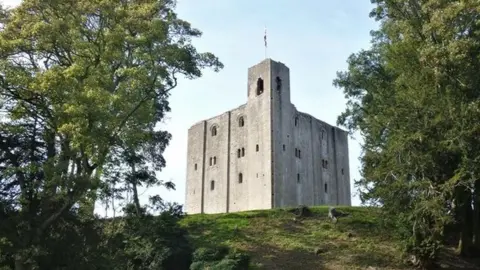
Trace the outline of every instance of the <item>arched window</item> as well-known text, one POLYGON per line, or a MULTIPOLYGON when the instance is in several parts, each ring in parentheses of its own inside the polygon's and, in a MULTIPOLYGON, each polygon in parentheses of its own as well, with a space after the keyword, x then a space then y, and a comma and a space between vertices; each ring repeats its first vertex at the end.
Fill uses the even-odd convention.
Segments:
POLYGON ((215 186, 215 181, 213 180, 211 180, 210 185, 210 190, 214 190, 215 186))
POLYGON ((240 158, 241 156, 241 149, 238 149, 237 152, 237 157, 240 158))
POLYGON ((245 150, 243 147, 241 150, 242 157, 246 156, 245 155, 245 150))
POLYGON ((322 160, 322 167, 326 169, 328 168, 328 161, 326 160, 322 160))
POLYGON ((243 127, 245 123, 244 122, 244 117, 242 117, 244 116, 240 117, 238 121, 239 127, 243 127))
POLYGON ((295 117, 295 126, 298 126, 298 117, 295 117))
POLYGON ((259 152, 259 145, 257 143, 256 148, 256 152, 259 152))
POLYGON ((256 94, 257 96, 263 93, 264 89, 264 82, 262 78, 258 78, 257 83, 256 94))
POLYGON ((213 126, 211 130, 211 134, 212 136, 216 136, 217 134, 217 127, 215 126, 213 126))
POLYGON ((243 174, 241 173, 239 173, 238 178, 238 183, 243 183, 243 174))

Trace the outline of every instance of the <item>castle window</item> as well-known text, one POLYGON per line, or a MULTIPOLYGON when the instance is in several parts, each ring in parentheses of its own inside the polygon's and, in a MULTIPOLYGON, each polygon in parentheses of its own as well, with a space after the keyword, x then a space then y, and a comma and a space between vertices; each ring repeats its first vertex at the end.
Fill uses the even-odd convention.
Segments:
POLYGON ((298 117, 295 117, 295 126, 298 126, 298 117))
POLYGON ((324 185, 324 193, 328 193, 328 187, 326 182, 324 185))
POLYGON ((298 150, 298 158, 301 158, 301 150, 298 150))
POLYGON ((257 86, 256 91, 257 96, 262 94, 264 90, 264 83, 263 79, 259 78, 258 78, 257 82, 257 86))
POLYGON ((240 117, 238 121, 239 121, 239 127, 243 127, 244 125, 244 117, 240 117))
POLYGON ((195 172, 197 169, 197 164, 195 162, 194 167, 195 172))
POLYGON ((300 174, 297 174, 297 183, 300 183, 300 174))
POLYGON ((210 190, 212 190, 213 191, 215 187, 215 181, 213 180, 211 180, 210 185, 210 190))
POLYGON ((213 164, 213 159, 211 156, 209 160, 209 165, 212 166, 213 164))
POLYGON ((322 158, 322 167, 325 169, 329 168, 328 167, 328 161, 327 160, 323 160, 322 158))
POLYGON ((213 163, 215 166, 216 162, 216 157, 214 155, 213 159, 213 163))
POLYGON ((279 91, 281 90, 282 84, 282 79, 281 81, 280 77, 277 76, 276 79, 276 90, 279 91))
POLYGON ((299 149, 295 148, 295 155, 297 158, 301 158, 301 151, 299 149))
POLYGON ((241 156, 241 149, 238 149, 237 152, 237 157, 240 158, 241 156))
POLYGON ((341 171, 341 174, 344 175, 344 169, 342 167, 341 171))
POLYGON ((256 152, 259 152, 259 145, 257 143, 256 148, 256 152))
POLYGON ((321 138, 324 139, 325 134, 325 130, 322 130, 321 133, 321 138))
POLYGON ((242 157, 246 156, 245 155, 245 150, 243 147, 241 150, 242 157))
POLYGON ((211 135, 214 136, 218 135, 217 134, 217 127, 215 126, 213 127, 212 127, 211 131, 211 135))
POLYGON ((286 147, 284 143, 283 145, 283 151, 287 150, 286 149, 286 147))
POLYGON ((239 173, 238 178, 238 183, 243 183, 243 174, 241 173, 239 173))

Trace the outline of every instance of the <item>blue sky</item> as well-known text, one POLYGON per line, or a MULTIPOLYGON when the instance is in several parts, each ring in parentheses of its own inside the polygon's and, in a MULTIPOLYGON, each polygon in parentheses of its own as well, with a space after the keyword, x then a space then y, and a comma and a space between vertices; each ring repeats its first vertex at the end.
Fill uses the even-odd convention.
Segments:
MULTIPOLYGON (((367 16, 372 7, 369 0, 304 0, 300 1, 274 0, 178 0, 177 12, 179 17, 190 22, 192 26, 201 30, 204 36, 193 41, 199 51, 208 51, 217 55, 226 67, 218 73, 205 70, 203 78, 195 80, 180 79, 178 88, 173 90, 170 100, 172 110, 163 126, 172 133, 173 138, 165 153, 167 167, 157 175, 162 179, 173 181, 177 187, 176 191, 166 191, 156 188, 143 192, 145 200, 148 194, 159 194, 168 201, 184 202, 185 190, 187 138, 187 130, 194 123, 227 111, 245 102, 247 91, 247 69, 264 59, 264 45, 263 41, 264 27, 267 26, 268 49, 267 53, 268 57, 284 63, 290 68, 291 92, 291 99, 298 109, 327 122, 335 125, 337 116, 344 110, 346 101, 341 90, 333 87, 332 83, 337 71, 347 69, 346 60, 350 54, 369 47, 370 43, 369 31, 377 28, 376 22, 367 16)), ((355 139, 349 139, 350 154, 350 166, 353 198, 352 202, 355 206, 360 203, 353 185, 353 180, 359 177, 359 139, 357 135, 355 139)), ((18 4, 19 0, 0 0, 4 4, 11 6, 18 4)))

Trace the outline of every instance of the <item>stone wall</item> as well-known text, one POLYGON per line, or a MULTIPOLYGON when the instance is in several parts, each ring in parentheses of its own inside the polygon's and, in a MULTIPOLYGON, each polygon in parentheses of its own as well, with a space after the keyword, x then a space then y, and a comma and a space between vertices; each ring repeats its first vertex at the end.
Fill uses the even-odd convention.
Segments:
POLYGON ((189 213, 200 213, 203 211, 202 206, 203 202, 202 202, 204 171, 204 145, 206 133, 206 121, 202 121, 191 127, 188 131, 187 160, 187 177, 185 203, 185 211, 189 213))
POLYGON ((186 207, 187 213, 211 213, 230 212, 278 207, 304 205, 337 204, 350 205, 350 185, 348 157, 348 137, 345 131, 331 126, 307 114, 298 112, 290 100, 290 86, 289 69, 284 64, 267 59, 248 69, 248 100, 246 104, 230 111, 192 126, 189 130, 188 141, 186 207))

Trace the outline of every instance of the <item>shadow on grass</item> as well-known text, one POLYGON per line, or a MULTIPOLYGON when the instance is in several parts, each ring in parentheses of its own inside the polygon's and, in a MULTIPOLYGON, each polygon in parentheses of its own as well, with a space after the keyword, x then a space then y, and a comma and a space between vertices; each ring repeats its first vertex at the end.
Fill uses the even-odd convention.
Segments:
POLYGON ((442 250, 439 257, 441 259, 437 263, 439 269, 449 269, 476 270, 480 269, 480 257, 474 258, 462 258, 456 255, 454 248, 446 248, 442 250))
MULTIPOLYGON (((349 259, 349 263, 358 267, 366 268, 371 267, 375 267, 383 269, 390 267, 391 267, 392 262, 392 258, 389 256, 385 256, 385 254, 377 252, 371 251, 364 251, 364 252, 353 254, 352 255, 349 259)), ((406 266, 405 269, 409 269, 406 266)), ((398 268, 398 266, 395 267, 398 268)))

